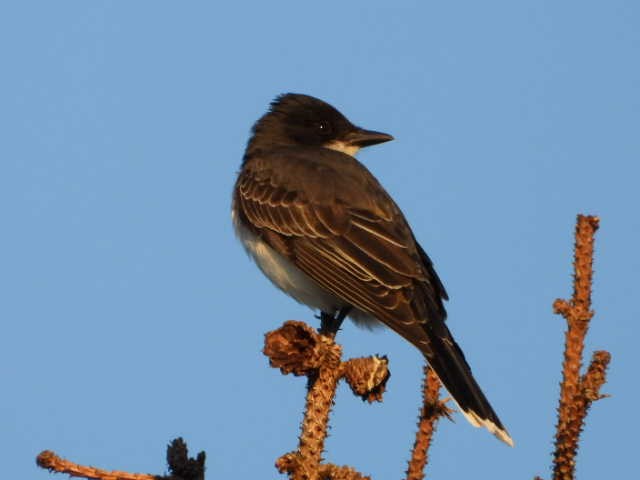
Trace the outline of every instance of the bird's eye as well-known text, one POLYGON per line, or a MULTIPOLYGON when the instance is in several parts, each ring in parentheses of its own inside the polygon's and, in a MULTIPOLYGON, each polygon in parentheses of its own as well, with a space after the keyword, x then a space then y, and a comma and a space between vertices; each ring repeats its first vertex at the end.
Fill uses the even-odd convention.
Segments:
POLYGON ((329 122, 325 121, 321 121, 317 123, 317 129, 322 135, 326 135, 331 134, 332 130, 331 125, 329 122))

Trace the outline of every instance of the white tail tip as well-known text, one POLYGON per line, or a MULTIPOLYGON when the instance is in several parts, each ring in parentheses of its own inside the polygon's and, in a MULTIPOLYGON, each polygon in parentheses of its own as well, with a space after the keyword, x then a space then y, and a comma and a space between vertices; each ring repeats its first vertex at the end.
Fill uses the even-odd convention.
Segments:
POLYGON ((512 447, 514 446, 514 442, 506 430, 497 426, 496 424, 489 420, 485 419, 481 419, 478 415, 471 411, 467 411, 460 409, 461 412, 465 417, 473 426, 478 427, 483 427, 485 428, 500 440, 512 447))

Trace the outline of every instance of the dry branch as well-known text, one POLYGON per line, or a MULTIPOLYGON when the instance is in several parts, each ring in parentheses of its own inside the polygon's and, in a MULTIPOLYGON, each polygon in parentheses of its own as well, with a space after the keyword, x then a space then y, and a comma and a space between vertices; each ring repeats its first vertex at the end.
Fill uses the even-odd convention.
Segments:
POLYGON ((428 453, 436 427, 438 419, 443 416, 449 417, 450 411, 446 405, 447 402, 439 400, 440 382, 437 376, 431 367, 425 364, 424 371, 423 402, 418 423, 418 428, 411 458, 408 465, 406 480, 422 480, 425 475, 424 471, 428 460, 428 453))
POLYGON ((270 365, 281 370, 283 374, 307 375, 308 381, 308 390, 298 449, 282 456, 276 462, 276 466, 280 472, 287 473, 292 480, 313 480, 330 478, 336 480, 360 480, 368 478, 350 467, 321 463, 328 426, 328 420, 339 380, 345 378, 354 393, 369 402, 381 400, 389 375, 387 358, 381 357, 371 357, 341 361, 341 347, 334 342, 335 331, 324 331, 322 335, 303 322, 288 321, 280 328, 268 333, 265 337, 264 353, 270 360, 270 365))
POLYGON ((73 477, 79 477, 98 480, 204 480, 205 462, 205 453, 201 452, 194 458, 189 458, 187 446, 182 438, 176 438, 167 446, 167 461, 170 474, 165 476, 117 471, 110 471, 80 464, 64 459, 51 451, 45 450, 38 455, 36 461, 37 465, 56 473, 65 473, 73 477))
POLYGON ((559 299, 554 302, 555 313, 561 314, 567 322, 568 328, 565 335, 565 345, 561 388, 558 412, 558 421, 556 429, 553 476, 554 480, 572 480, 575 476, 576 457, 581 433, 588 410, 592 402, 601 398, 600 389, 606 380, 606 370, 611 355, 605 351, 595 352, 586 373, 580 377, 585 339, 590 321, 594 313, 591 309, 591 295, 592 287, 594 236, 599 224, 599 218, 592 216, 578 215, 575 235, 574 284, 573 297, 570 301, 559 299))
POLYGON ((39 454, 36 461, 38 466, 60 473, 65 473, 72 477, 80 477, 89 479, 110 480, 155 480, 154 476, 149 474, 131 473, 123 471, 109 471, 89 466, 84 466, 62 458, 51 451, 45 450, 39 454))

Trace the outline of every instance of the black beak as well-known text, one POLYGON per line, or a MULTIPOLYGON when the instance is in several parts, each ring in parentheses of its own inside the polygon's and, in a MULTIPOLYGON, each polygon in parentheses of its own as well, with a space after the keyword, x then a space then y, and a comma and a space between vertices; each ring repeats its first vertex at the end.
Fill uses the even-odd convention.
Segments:
POLYGON ((361 129, 363 128, 356 127, 352 132, 348 133, 344 139, 346 144, 358 147, 365 147, 389 141, 393 140, 395 138, 388 134, 380 132, 361 129))

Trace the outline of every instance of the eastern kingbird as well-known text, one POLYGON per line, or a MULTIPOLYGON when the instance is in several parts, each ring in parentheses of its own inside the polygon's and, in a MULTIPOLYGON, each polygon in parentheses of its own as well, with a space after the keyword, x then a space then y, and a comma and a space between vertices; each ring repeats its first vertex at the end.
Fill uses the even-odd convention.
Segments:
POLYGON ((475 380, 464 356, 445 323, 446 313, 443 303, 448 297, 429 257, 419 244, 399 207, 371 173, 354 156, 360 148, 392 140, 392 135, 358 128, 332 106, 311 96, 289 93, 277 97, 271 104, 269 111, 258 120, 253 127, 233 193, 232 216, 236 233, 263 273, 279 288, 296 300, 320 311, 323 317, 341 320, 347 315, 358 323, 382 322, 417 347, 424 355, 469 422, 475 426, 483 426, 507 444, 514 445, 512 440, 475 380))

